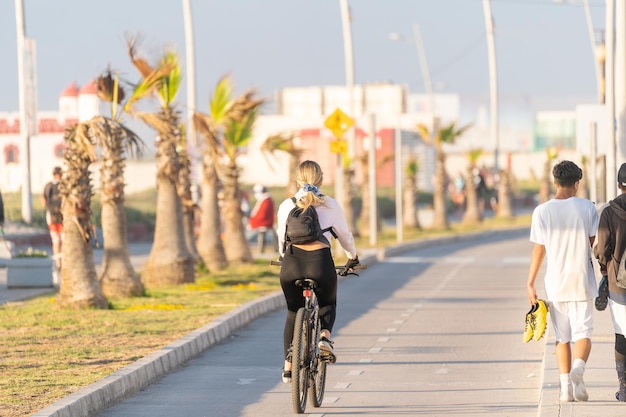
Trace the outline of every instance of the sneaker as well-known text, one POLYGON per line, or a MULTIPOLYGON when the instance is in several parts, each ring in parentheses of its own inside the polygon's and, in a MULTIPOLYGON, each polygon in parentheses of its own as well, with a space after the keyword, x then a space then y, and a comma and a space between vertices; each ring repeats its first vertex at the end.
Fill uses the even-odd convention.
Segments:
POLYGON ((580 367, 575 367, 570 371, 570 376, 573 384, 574 398, 578 401, 587 401, 589 397, 584 384, 583 379, 584 368, 580 367))
POLYGON ((572 402, 574 401, 573 388, 572 384, 568 384, 566 388, 561 387, 561 390, 559 400, 562 402, 572 402))
POLYGON ((534 317, 533 335, 533 339, 536 341, 540 340, 543 336, 545 332, 547 325, 547 316, 549 309, 545 301, 540 299, 537 303, 537 308, 532 314, 534 317))
POLYGON ((291 383, 291 370, 285 371, 283 368, 282 375, 282 382, 285 383, 291 383))
POLYGON ((336 356, 334 353, 333 345, 334 343, 327 338, 322 336, 319 343, 320 355, 322 359, 331 363, 336 363, 336 356))
POLYGON ((599 284, 598 289, 598 297, 595 298, 595 306, 596 310, 600 311, 604 311, 608 304, 609 291, 608 282, 608 276, 603 276, 599 284))
POLYGON ((528 342, 533 338, 534 318, 533 314, 537 307, 537 303, 531 307, 531 308, 525 317, 525 327, 523 337, 523 342, 526 343, 528 342))

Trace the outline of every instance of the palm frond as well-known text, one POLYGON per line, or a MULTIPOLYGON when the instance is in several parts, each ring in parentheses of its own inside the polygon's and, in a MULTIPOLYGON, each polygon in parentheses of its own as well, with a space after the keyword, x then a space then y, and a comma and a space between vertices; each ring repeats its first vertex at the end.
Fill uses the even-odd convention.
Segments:
POLYGON ((425 143, 431 144, 433 143, 433 139, 431 133, 426 125, 422 124, 418 124, 417 127, 417 131, 420 136, 425 143))
POLYGON ((178 57, 173 51, 168 51, 161 60, 158 66, 159 69, 168 69, 163 74, 158 87, 158 95, 164 108, 172 104, 173 102, 182 82, 182 72, 178 57))
POLYGON ((229 77, 225 76, 220 79, 209 103, 210 113, 213 120, 216 125, 219 125, 224 122, 232 106, 231 98, 234 87, 229 77))
POLYGON ((153 71, 152 67, 148 63, 145 59, 137 56, 137 52, 139 40, 137 36, 127 36, 127 50, 131 61, 138 71, 143 78, 148 77, 153 71))
POLYGON ((98 76, 96 80, 97 92, 98 97, 103 101, 112 103, 116 105, 122 102, 125 97, 125 91, 119 84, 117 73, 114 75, 109 67, 105 72, 98 76))
POLYGON ((274 154, 274 152, 279 151, 285 152, 291 155, 296 156, 300 155, 303 151, 297 148, 294 142, 295 138, 295 133, 282 133, 268 136, 261 146, 261 150, 267 153, 274 154))
POLYGON ((474 166, 478 160, 482 155, 483 151, 482 148, 475 148, 467 151, 466 155, 469 163, 470 163, 470 165, 474 166))
POLYGON ((224 147, 227 155, 231 161, 235 161, 238 149, 247 145, 252 136, 252 128, 256 119, 256 111, 253 110, 244 115, 243 120, 230 120, 224 131, 224 147))

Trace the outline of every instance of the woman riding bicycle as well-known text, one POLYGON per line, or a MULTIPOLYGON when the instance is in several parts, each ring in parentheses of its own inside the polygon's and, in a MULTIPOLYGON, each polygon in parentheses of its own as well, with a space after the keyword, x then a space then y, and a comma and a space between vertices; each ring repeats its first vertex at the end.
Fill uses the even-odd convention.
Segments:
POLYGON ((297 206, 304 209, 313 206, 317 213, 322 230, 331 227, 348 258, 346 265, 349 269, 359 264, 354 239, 345 219, 342 208, 336 200, 321 193, 319 189, 323 180, 323 173, 318 163, 308 160, 299 165, 296 175, 298 190, 293 199, 289 198, 281 203, 277 213, 279 249, 282 260, 280 275, 281 286, 286 300, 288 310, 284 330, 284 351, 285 363, 283 371, 283 382, 290 382, 291 374, 291 363, 289 359, 289 352, 293 338, 295 317, 299 308, 304 306, 302 290, 295 285, 295 281, 302 278, 314 279, 318 284, 316 291, 318 300, 321 325, 321 339, 319 343, 320 351, 327 356, 335 359, 331 338, 331 333, 336 315, 337 275, 330 247, 331 231, 325 232, 321 239, 311 243, 301 244, 285 244, 285 235, 287 219, 292 209, 297 206))

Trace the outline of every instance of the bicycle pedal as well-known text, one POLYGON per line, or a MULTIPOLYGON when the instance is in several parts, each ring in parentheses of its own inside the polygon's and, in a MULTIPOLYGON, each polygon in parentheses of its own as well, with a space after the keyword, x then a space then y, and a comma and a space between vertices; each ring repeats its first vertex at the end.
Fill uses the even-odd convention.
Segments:
POLYGON ((322 361, 327 362, 332 364, 336 363, 336 356, 333 354, 321 354, 320 357, 322 361))

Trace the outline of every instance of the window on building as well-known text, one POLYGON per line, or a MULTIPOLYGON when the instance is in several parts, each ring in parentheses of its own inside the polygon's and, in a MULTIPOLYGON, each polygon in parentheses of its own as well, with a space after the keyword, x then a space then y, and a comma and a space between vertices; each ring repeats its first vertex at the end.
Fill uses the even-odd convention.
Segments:
POLYGON ((15 145, 11 144, 4 147, 4 159, 6 164, 13 163, 17 164, 18 162, 19 164, 19 148, 15 145))
POLYGON ((63 158, 66 147, 64 143, 58 143, 54 148, 54 156, 57 158, 63 158))

